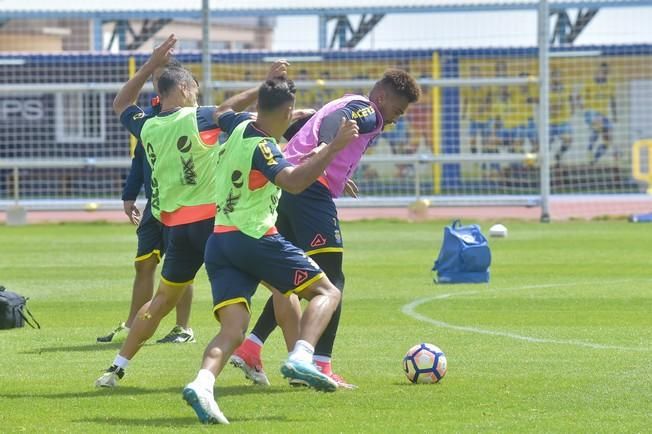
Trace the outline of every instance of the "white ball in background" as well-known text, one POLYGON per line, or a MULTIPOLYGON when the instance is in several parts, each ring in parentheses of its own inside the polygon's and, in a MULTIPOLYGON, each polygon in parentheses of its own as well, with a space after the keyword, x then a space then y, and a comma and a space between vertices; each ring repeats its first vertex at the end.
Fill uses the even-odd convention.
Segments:
POLYGON ((489 235, 492 237, 498 237, 502 238, 507 237, 508 233, 507 229, 504 225, 500 224, 494 224, 489 230, 489 235))

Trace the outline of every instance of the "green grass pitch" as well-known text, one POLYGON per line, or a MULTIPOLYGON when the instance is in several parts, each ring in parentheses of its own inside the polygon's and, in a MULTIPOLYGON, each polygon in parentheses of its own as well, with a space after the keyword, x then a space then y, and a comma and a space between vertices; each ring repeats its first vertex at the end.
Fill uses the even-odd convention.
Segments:
MULTIPOLYGON (((31 298, 29 306, 44 328, 0 331, 0 432, 168 432, 220 430, 226 432, 514 432, 649 432, 652 422, 652 306, 651 227, 619 221, 540 223, 506 222, 511 235, 505 239, 490 239, 493 256, 491 284, 437 286, 432 283, 430 269, 440 246, 444 222, 410 223, 376 221, 344 224, 346 286, 343 319, 336 344, 334 367, 360 389, 326 394, 289 388, 278 370, 285 353, 280 332, 273 334, 263 353, 272 387, 266 390, 252 386, 230 365, 217 381, 216 397, 231 425, 227 427, 202 427, 180 397, 183 386, 195 376, 205 344, 219 327, 211 316, 210 292, 203 268, 198 275, 191 321, 199 342, 189 345, 146 345, 132 363, 119 389, 95 390, 93 382, 112 360, 118 348, 117 344, 99 345, 94 341, 127 315, 136 240, 133 227, 127 225, 83 224, 0 227, 0 284, 31 298), (448 357, 448 373, 439 385, 410 385, 402 373, 401 360, 408 348, 421 341, 439 345, 448 357)), ((268 294, 262 287, 253 299, 256 316, 268 294)), ((163 336, 174 325, 172 316, 165 319, 155 338, 163 336)))

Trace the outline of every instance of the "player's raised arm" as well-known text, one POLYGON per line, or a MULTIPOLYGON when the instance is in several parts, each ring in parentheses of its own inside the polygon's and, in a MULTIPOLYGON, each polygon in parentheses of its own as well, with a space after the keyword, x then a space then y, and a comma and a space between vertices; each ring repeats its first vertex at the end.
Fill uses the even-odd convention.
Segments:
POLYGON ((324 171, 337 154, 356 138, 358 138, 359 130, 357 123, 353 120, 347 120, 342 118, 338 132, 334 139, 316 154, 299 165, 283 169, 275 178, 274 183, 281 188, 286 191, 293 194, 297 194, 301 192, 311 185, 324 171))
POLYGON ((142 88, 156 69, 167 64, 173 52, 174 46, 177 40, 174 34, 171 34, 161 45, 155 48, 152 55, 136 73, 120 90, 114 99, 113 106, 114 111, 119 117, 124 111, 124 110, 135 103, 142 88))
MULTIPOLYGON (((217 109, 214 114, 214 119, 217 124, 221 115, 228 111, 232 111, 239 112, 244 110, 251 105, 257 100, 259 91, 259 86, 257 86, 233 96, 224 101, 217 109)), ((287 75, 287 70, 289 63, 285 60, 280 59, 273 63, 266 77, 265 81, 277 78, 285 78, 287 75)))

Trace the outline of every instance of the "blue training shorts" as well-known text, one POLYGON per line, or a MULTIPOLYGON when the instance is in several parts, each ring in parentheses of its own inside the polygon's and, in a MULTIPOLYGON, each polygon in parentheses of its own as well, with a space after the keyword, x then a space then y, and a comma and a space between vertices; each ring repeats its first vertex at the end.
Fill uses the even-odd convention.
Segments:
POLYGON ((166 255, 164 261, 161 274, 164 283, 174 286, 184 286, 191 283, 194 279, 197 272, 201 267, 204 261, 204 253, 206 242, 212 232, 214 224, 214 217, 191 223, 175 226, 167 227, 168 239, 166 255))
POLYGON ((278 215, 276 226, 279 232, 289 241, 310 255, 333 252, 343 252, 343 244, 336 207, 328 188, 319 182, 315 182, 308 188, 298 195, 294 195, 284 192, 281 197, 278 207, 278 215))
POLYGON ((148 201, 143 211, 139 225, 136 232, 137 233, 138 245, 135 261, 142 261, 147 259, 156 254, 159 263, 164 254, 167 240, 167 229, 152 215, 151 210, 150 202, 148 201))
POLYGON ((214 312, 225 306, 243 302, 249 310, 252 295, 254 294, 259 283, 263 281, 285 294, 298 293, 325 275, 318 265, 301 250, 293 245, 280 234, 264 236, 259 239, 252 238, 239 231, 233 231, 222 233, 214 233, 210 236, 206 245, 205 258, 206 269, 212 289, 214 312))

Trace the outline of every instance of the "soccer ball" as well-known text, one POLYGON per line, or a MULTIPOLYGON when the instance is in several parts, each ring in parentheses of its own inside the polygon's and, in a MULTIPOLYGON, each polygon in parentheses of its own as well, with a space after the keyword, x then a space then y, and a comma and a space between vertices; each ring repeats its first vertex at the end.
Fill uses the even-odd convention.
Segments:
POLYGON ((428 343, 421 343, 410 348, 403 359, 403 368, 406 376, 411 383, 425 383, 427 384, 439 382, 445 375, 447 370, 447 363, 446 356, 439 347, 428 343))

